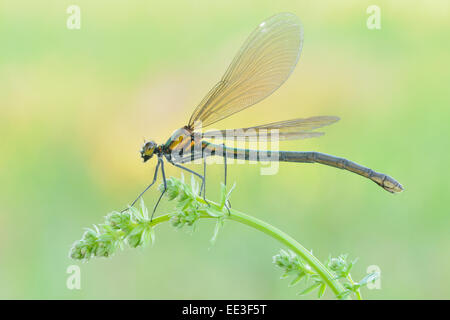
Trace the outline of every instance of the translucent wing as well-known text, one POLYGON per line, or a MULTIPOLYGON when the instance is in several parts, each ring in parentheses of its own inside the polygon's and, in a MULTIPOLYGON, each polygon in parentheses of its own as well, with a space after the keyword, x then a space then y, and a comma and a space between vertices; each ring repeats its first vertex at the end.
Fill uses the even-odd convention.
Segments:
POLYGON ((293 70, 299 58, 303 40, 303 31, 300 20, 292 13, 280 13, 264 21, 252 32, 239 51, 221 80, 217 83, 196 108, 189 121, 189 126, 193 128, 195 121, 201 121, 203 128, 231 115, 253 105, 271 94, 285 82, 293 70))
POLYGON ((296 119, 285 121, 276 122, 264 125, 246 128, 229 130, 218 130, 203 132, 202 137, 206 139, 226 139, 249 140, 261 140, 261 141, 273 139, 276 136, 271 136, 271 130, 277 130, 278 140, 292 140, 308 138, 320 136, 324 134, 323 132, 313 132, 312 130, 337 122, 340 118, 332 116, 319 116, 302 119, 296 119))

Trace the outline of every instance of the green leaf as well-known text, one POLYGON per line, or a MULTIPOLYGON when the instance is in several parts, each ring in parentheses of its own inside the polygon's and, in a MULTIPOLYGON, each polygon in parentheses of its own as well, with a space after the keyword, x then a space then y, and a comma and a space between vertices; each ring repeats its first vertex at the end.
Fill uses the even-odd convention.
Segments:
POLYGON ((214 244, 216 240, 221 227, 223 226, 223 220, 219 218, 218 220, 217 218, 216 224, 214 229, 214 233, 210 241, 213 245, 214 244))
POLYGON ((236 183, 233 183, 233 184, 226 196, 226 200, 227 202, 230 198, 231 194, 235 188, 236 187, 236 183))
POLYGON ((322 298, 325 293, 327 287, 325 283, 322 283, 319 289, 318 293, 318 297, 319 299, 322 298))
POLYGON ((142 234, 142 244, 145 245, 151 242, 151 236, 150 229, 146 228, 145 228, 142 234))
POLYGON ((223 208, 225 206, 225 202, 227 198, 226 191, 226 187, 222 182, 221 185, 221 195, 220 204, 220 208, 223 208))
POLYGON ((290 282, 288 286, 291 287, 295 286, 297 284, 305 277, 305 273, 301 272, 303 273, 300 274, 290 282))
POLYGON ((347 290, 344 291, 337 295, 337 298, 342 300, 343 299, 344 299, 349 296, 352 292, 353 291, 347 290))
POLYGON ((286 272, 284 273, 280 276, 280 279, 287 279, 285 278, 289 277, 289 273, 286 272))
POLYGON ((321 282, 315 282, 314 284, 309 287, 298 293, 296 294, 299 295, 305 295, 313 291, 321 285, 321 282))
POLYGON ((207 214, 213 217, 219 217, 223 216, 223 213, 218 211, 211 207, 207 207, 205 210, 207 214))
POLYGON ((194 175, 191 175, 191 187, 193 194, 193 195, 197 196, 199 192, 199 186, 194 177, 194 175))
POLYGON ((143 197, 142 196, 140 200, 141 208, 142 216, 143 218, 148 220, 149 219, 148 212, 148 211, 144 203, 143 197))
POLYGON ((128 237, 129 236, 134 236, 140 234, 142 234, 144 227, 143 225, 139 224, 129 233, 128 237))

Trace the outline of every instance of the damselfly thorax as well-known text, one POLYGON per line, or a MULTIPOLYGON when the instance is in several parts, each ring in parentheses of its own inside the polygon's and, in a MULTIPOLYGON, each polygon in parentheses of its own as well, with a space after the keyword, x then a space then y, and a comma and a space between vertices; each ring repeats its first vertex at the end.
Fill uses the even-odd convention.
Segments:
POLYGON ((196 147, 201 141, 201 136, 194 133, 193 129, 187 126, 179 129, 174 132, 164 145, 163 149, 164 151, 164 156, 170 161, 175 161, 180 158, 193 152, 196 147))
POLYGON ((201 152, 201 134, 194 133, 193 129, 187 126, 176 130, 164 144, 158 145, 153 141, 144 142, 144 144, 140 152, 144 162, 148 161, 154 154, 160 157, 164 156, 168 161, 172 162, 176 161, 177 162, 183 157, 187 155, 192 154, 195 152, 201 152))

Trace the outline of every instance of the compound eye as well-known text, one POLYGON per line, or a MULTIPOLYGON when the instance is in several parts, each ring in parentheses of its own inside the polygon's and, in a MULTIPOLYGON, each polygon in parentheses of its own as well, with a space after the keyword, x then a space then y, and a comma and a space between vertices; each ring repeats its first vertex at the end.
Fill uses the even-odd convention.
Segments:
POLYGON ((145 150, 146 148, 145 153, 146 155, 150 156, 152 155, 154 151, 156 146, 155 145, 155 144, 151 142, 147 144, 145 150))

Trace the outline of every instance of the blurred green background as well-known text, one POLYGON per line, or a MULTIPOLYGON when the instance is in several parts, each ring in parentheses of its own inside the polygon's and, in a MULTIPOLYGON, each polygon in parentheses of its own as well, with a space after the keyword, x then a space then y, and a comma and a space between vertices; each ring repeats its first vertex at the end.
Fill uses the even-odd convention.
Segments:
MULTIPOLYGON (((110 259, 94 259, 87 264, 72 262, 67 255, 72 242, 81 238, 83 228, 102 222, 104 214, 125 207, 150 181, 156 161, 143 164, 138 153, 143 137, 163 143, 174 130, 186 124, 192 110, 223 73, 245 38, 262 20, 278 12, 290 11, 298 15, 304 24, 305 40, 301 59, 290 79, 268 99, 216 126, 228 128, 262 124, 271 121, 319 115, 338 115, 343 120, 328 128, 323 138, 281 143, 282 150, 314 150, 341 156, 397 178, 405 187, 403 194, 393 195, 357 175, 320 165, 281 163, 278 175, 261 177, 259 164, 229 166, 229 181, 238 183, 232 198, 233 208, 261 218, 290 234, 322 260, 343 253, 360 258, 352 277, 361 280, 370 264, 381 267, 381 290, 363 290, 367 299, 450 298, 449 199, 449 149, 450 17, 448 1, 158 1, 1 1, 0 10, 0 298, 79 298, 296 299, 299 288, 288 288, 287 280, 278 280, 282 272, 271 264, 271 258, 281 246, 261 233, 233 223, 227 223, 213 247, 209 242, 214 226, 213 221, 201 221, 196 232, 175 231, 168 223, 158 228, 154 247, 124 250, 110 259), (66 29, 66 8, 72 3, 81 7, 81 30, 66 29), (66 289, 66 268, 75 263, 81 267, 81 290, 66 289), (374 3, 381 7, 381 30, 368 30, 366 8, 374 3)), ((208 198, 217 199, 223 169, 219 164, 208 167, 208 198)), ((147 206, 152 207, 158 194, 155 189, 145 195, 147 206)), ((173 204, 163 201, 158 213, 168 212, 173 204)), ((180 170, 167 166, 167 174, 180 177, 180 170)))

